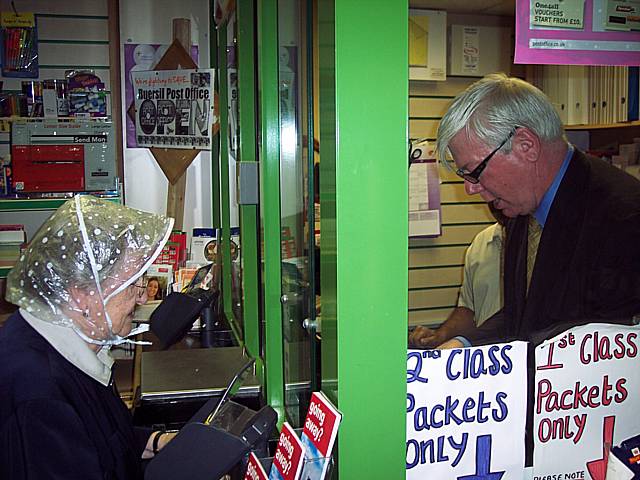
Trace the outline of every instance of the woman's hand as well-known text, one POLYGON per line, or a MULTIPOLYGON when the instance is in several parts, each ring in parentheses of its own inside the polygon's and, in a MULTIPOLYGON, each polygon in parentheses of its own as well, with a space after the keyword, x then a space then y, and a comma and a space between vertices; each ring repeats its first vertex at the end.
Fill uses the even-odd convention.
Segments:
POLYGON ((154 457, 160 450, 166 446, 166 444, 174 438, 178 432, 176 431, 155 431, 150 435, 144 450, 142 454, 142 459, 149 459, 154 457))

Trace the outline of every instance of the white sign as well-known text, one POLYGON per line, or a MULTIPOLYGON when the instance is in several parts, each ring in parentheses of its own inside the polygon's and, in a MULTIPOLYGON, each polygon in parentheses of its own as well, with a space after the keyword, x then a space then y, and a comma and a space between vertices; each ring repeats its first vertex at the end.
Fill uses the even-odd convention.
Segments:
POLYGON ((426 140, 421 140, 411 145, 409 160, 409 237, 441 235, 440 194, 440 184, 437 163, 433 146, 426 140))
POLYGON ((555 478, 605 480, 609 447, 640 433, 640 421, 638 415, 640 404, 640 369, 638 365, 638 351, 640 344, 640 328, 605 324, 592 324, 571 329, 538 346, 535 352, 536 362, 534 428, 534 479, 555 478))
POLYGON ((214 69, 199 69, 197 70, 153 71, 132 72, 136 114, 136 138, 138 147, 156 147, 205 150, 211 148, 213 111, 213 95, 212 88, 214 77, 214 69))
POLYGON ((466 74, 479 74, 479 59, 480 53, 479 30, 477 27, 463 27, 463 38, 462 45, 463 51, 460 57, 462 61, 462 71, 466 74))
POLYGON ((523 342, 452 350, 409 350, 407 360, 407 412, 406 479, 449 479, 468 480, 481 479, 522 480, 524 473, 525 448, 524 444, 526 405, 527 344, 523 342))

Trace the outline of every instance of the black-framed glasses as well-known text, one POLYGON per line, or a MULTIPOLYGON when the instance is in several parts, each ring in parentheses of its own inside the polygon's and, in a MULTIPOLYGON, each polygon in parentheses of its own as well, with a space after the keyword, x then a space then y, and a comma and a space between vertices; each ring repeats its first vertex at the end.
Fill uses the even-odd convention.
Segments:
POLYGON ((457 169, 456 174, 460 177, 472 184, 478 184, 480 176, 486 167, 490 159, 512 138, 516 131, 520 127, 516 126, 511 131, 507 137, 486 157, 470 172, 468 172, 461 168, 457 169))

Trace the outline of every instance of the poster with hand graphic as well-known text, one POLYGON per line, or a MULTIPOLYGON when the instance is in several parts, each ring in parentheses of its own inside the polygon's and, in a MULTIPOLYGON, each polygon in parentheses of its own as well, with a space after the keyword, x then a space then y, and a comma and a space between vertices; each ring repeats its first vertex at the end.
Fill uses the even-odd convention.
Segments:
POLYGON ((409 350, 407 358, 406 480, 437 479, 474 480, 484 479, 499 480, 521 480, 524 474, 527 377, 527 345, 524 341, 450 350, 409 350))
POLYGON ((595 480, 605 480, 608 467, 609 450, 623 441, 640 433, 640 422, 637 417, 640 406, 640 370, 638 366, 638 352, 640 345, 640 327, 603 324, 591 324, 573 328, 543 343, 536 348, 535 401, 533 430, 534 440, 534 478, 544 478, 548 475, 559 475, 563 478, 575 478, 595 480))

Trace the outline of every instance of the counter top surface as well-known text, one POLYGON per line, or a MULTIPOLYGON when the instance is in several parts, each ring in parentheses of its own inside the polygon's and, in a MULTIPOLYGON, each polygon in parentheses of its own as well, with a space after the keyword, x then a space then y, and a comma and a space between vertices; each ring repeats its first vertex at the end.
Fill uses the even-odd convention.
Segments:
MULTIPOLYGON (((142 353, 141 370, 140 398, 142 402, 155 401, 164 401, 191 398, 216 396, 222 394, 234 375, 247 360, 241 347, 221 347, 217 348, 203 348, 187 350, 150 351, 142 353)), ((260 385, 255 375, 249 373, 237 395, 254 395, 259 392, 260 385)))

